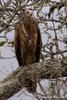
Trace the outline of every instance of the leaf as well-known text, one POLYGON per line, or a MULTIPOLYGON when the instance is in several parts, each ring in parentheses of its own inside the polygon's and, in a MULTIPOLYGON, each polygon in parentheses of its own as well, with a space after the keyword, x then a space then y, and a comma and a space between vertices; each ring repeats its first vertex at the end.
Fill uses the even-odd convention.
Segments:
POLYGON ((11 47, 14 47, 14 41, 12 41, 8 43, 11 47))
POLYGON ((2 46, 7 42, 5 41, 1 41, 0 44, 0 46, 2 46))

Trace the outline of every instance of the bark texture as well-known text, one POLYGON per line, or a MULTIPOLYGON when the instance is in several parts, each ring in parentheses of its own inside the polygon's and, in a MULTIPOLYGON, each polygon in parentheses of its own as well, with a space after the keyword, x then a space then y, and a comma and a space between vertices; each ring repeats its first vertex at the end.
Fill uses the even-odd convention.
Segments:
POLYGON ((20 67, 14 72, 8 76, 7 77, 7 78, 0 82, 0 100, 5 100, 12 96, 23 88, 26 87, 28 91, 32 93, 36 91, 36 84, 38 80, 43 79, 56 78, 63 77, 67 76, 67 59, 63 60, 59 60, 61 59, 57 60, 56 59, 54 60, 50 60, 43 62, 30 65, 22 67, 20 67), (33 87, 31 91, 30 87, 31 86, 33 87))

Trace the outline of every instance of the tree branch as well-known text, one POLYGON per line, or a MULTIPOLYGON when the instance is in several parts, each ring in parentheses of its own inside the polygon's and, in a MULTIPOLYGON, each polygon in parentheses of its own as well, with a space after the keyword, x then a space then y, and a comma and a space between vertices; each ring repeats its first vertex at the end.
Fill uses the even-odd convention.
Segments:
POLYGON ((56 59, 54 60, 47 60, 49 61, 34 64, 22 67, 20 67, 14 72, 7 77, 7 78, 0 82, 0 100, 5 100, 7 99, 19 91, 23 88, 26 87, 29 92, 33 93, 35 91, 34 88, 37 88, 35 87, 32 89, 34 90, 30 91, 30 85, 33 86, 31 85, 35 85, 35 82, 36 84, 38 80, 42 79, 57 78, 61 77, 61 76, 65 77, 63 76, 67 76, 67 70, 66 72, 67 68, 67 59, 63 60, 59 60, 61 59, 57 60, 56 59))

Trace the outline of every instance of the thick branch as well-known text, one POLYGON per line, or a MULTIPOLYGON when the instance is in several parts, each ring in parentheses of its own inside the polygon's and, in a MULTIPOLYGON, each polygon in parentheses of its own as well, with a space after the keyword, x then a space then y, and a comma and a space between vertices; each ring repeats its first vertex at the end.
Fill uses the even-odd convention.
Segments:
MULTIPOLYGON (((65 61, 59 60, 52 60, 44 62, 43 62, 27 66, 23 67, 23 68, 21 67, 17 69, 14 73, 10 74, 7 78, 0 82, 0 100, 5 100, 7 99, 19 91, 23 88, 26 87, 28 90, 29 88, 28 86, 31 84, 28 82, 32 82, 34 83, 38 81, 40 79, 44 79, 48 78, 46 79, 53 78, 57 78, 62 76, 64 76, 62 77, 67 76, 67 70, 66 72, 67 68, 67 63, 66 63, 67 61, 63 60, 65 61)), ((32 90, 31 92, 33 92, 32 90)))

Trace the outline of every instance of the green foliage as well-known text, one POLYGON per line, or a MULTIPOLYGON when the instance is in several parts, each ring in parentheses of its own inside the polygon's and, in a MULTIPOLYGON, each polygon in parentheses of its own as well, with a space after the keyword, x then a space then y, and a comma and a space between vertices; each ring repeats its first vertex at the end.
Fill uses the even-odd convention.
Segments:
POLYGON ((4 45, 6 42, 7 41, 1 41, 0 43, 0 47, 4 45))
POLYGON ((14 41, 12 41, 8 43, 11 47, 14 47, 14 41))

